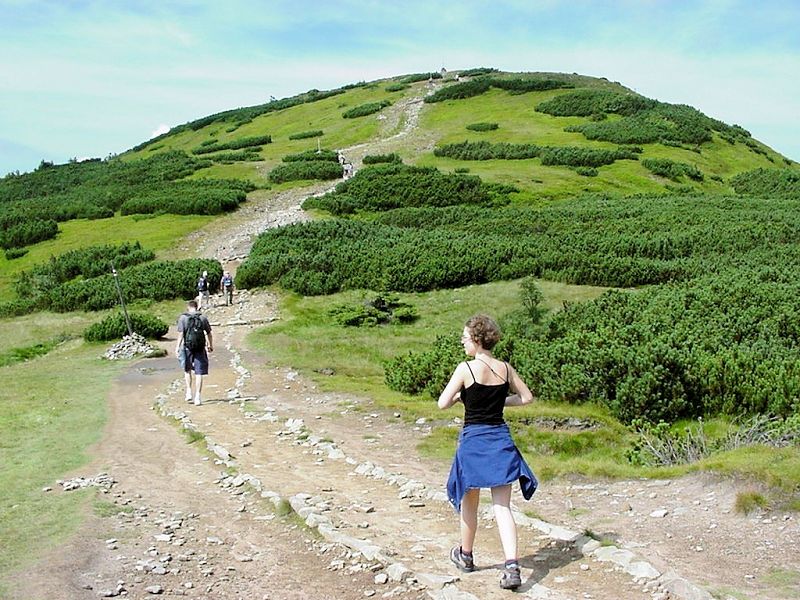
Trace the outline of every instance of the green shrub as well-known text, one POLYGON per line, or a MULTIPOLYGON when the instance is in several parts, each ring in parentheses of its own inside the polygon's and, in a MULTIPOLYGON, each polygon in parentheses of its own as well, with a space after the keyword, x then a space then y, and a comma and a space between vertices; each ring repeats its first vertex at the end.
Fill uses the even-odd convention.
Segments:
POLYGON ((399 300, 398 296, 390 295, 379 295, 358 304, 337 305, 330 309, 329 313, 339 325, 361 327, 366 326, 370 327, 391 322, 410 323, 417 319, 419 315, 415 307, 399 300))
POLYGON ((457 364, 466 358, 456 335, 439 336, 429 350, 397 357, 387 362, 384 368, 385 374, 385 382, 390 389, 407 394, 418 394, 425 393, 437 398, 446 385, 457 364))
POLYGON ((599 90, 578 90, 574 92, 560 95, 537 105, 536 110, 555 116, 589 116, 610 113, 621 115, 621 119, 610 121, 593 121, 582 125, 567 127, 566 131, 581 132, 587 139, 607 141, 620 144, 661 143, 700 144, 712 140, 712 132, 716 131, 733 141, 738 140, 757 146, 749 137, 749 132, 737 126, 731 126, 712 118, 689 106, 664 103, 634 94, 599 90))
POLYGON ((491 80, 487 77, 480 77, 475 79, 457 83, 445 86, 424 97, 424 102, 431 103, 441 102, 447 100, 465 99, 483 94, 491 88, 491 80))
POLYGON ((5 258, 8 260, 13 260, 25 256, 28 252, 28 248, 10 248, 5 250, 5 258))
MULTIPOLYGON (((196 281, 202 271, 208 271, 211 289, 217 289, 222 273, 222 267, 218 261, 206 259, 189 259, 175 262, 164 261, 150 262, 138 265, 119 271, 119 282, 126 300, 147 299, 157 301, 181 298, 187 299, 196 296, 196 281)), ((94 278, 72 280, 52 288, 46 296, 44 307, 59 312, 66 312, 76 310, 100 310, 116 306, 119 301, 112 275, 104 275, 94 278)))
MULTIPOLYGON (((128 334, 127 326, 124 316, 121 312, 110 315, 101 321, 90 326, 85 330, 83 335, 86 341, 91 342, 117 340, 128 334)), ((163 337, 169 331, 169 326, 160 319, 152 315, 137 313, 129 313, 129 317, 133 331, 147 338, 156 339, 163 337)))
POLYGON ((434 149, 434 155, 453 158, 460 160, 489 160, 494 159, 519 160, 540 157, 543 165, 559 165, 596 167, 612 163, 617 160, 626 159, 636 160, 642 148, 632 147, 620 147, 616 149, 578 147, 574 146, 555 147, 530 144, 492 143, 486 141, 476 142, 463 141, 465 142, 439 146, 434 149))
POLYGON ((538 323, 546 312, 542 305, 544 301, 544 295, 539 286, 535 278, 527 277, 520 282, 520 300, 524 311, 532 322, 538 323))
POLYGON ((38 309, 35 302, 29 299, 15 299, 10 301, 0 302, 0 318, 4 318, 20 316, 30 313, 38 309))
POLYGON ((605 113, 612 113, 627 116, 634 115, 656 106, 658 102, 636 94, 616 92, 605 90, 581 89, 568 93, 560 94, 549 100, 539 103, 536 107, 537 111, 556 116, 579 116, 588 117, 594 114, 605 113))
POLYGON ((354 305, 341 305, 335 306, 328 311, 329 316, 333 317, 336 323, 342 326, 363 327, 371 327, 379 324, 382 315, 374 308, 365 304, 358 304, 354 305))
POLYGON ((702 181, 704 178, 703 174, 696 166, 681 162, 673 161, 669 159, 657 158, 649 158, 642 161, 643 166, 656 175, 668 178, 676 181, 682 176, 686 176, 693 180, 702 181))
POLYGON ((465 141, 460 143, 447 144, 442 146, 437 146, 434 150, 434 156, 454 158, 460 160, 488 160, 495 159, 518 160, 539 157, 543 147, 533 144, 491 143, 487 141, 473 142, 465 141))
POLYGON ((307 160, 291 162, 277 166, 269 173, 269 180, 274 183, 281 183, 289 181, 320 179, 325 180, 336 179, 342 177, 342 168, 339 164, 328 161, 313 161, 307 160))
POLYGON ((587 177, 596 177, 598 174, 598 170, 593 167, 577 167, 575 170, 577 174, 587 177))
POLYGON ((282 162, 319 161, 338 162, 338 154, 336 151, 327 149, 320 149, 318 150, 307 150, 300 153, 287 155, 282 158, 282 162))
POLYGON ((425 73, 415 73, 404 76, 400 79, 400 83, 408 84, 431 79, 441 79, 442 77, 441 73, 437 72, 427 72, 425 73))
POLYGON ((621 159, 637 160, 636 152, 622 148, 612 149, 576 147, 544 147, 540 156, 543 165, 562 165, 578 167, 597 167, 609 164, 621 159))
POLYGON ((244 162, 254 162, 261 161, 263 157, 258 153, 261 151, 261 147, 255 147, 239 151, 225 152, 220 152, 208 155, 208 159, 221 163, 244 162))
POLYGON ((192 154, 205 154, 213 152, 217 152, 223 150, 238 150, 243 148, 258 147, 272 142, 271 135, 255 136, 235 139, 225 142, 219 142, 213 139, 211 144, 204 143, 192 150, 192 154))
POLYGON ((458 73, 460 77, 472 77, 484 75, 488 75, 494 72, 498 72, 496 68, 481 67, 479 68, 473 68, 459 71, 458 73))
POLYGON ((511 78, 507 79, 499 78, 492 78, 491 83, 492 87, 509 91, 513 94, 516 93, 525 93, 533 91, 542 91, 556 89, 570 88, 574 87, 572 83, 556 79, 532 78, 511 78))
POLYGON ((388 153, 390 154, 368 155, 364 156, 363 161, 362 161, 364 165, 369 165, 383 163, 401 163, 402 161, 401 157, 396 153, 388 153))
POLYGON ((464 99, 481 95, 493 87, 510 91, 514 93, 520 93, 574 87, 571 83, 554 79, 532 78, 525 79, 521 78, 509 79, 504 79, 485 76, 477 77, 477 78, 443 87, 423 99, 427 103, 434 103, 447 100, 464 99))
POLYGON ((290 140, 298 140, 319 137, 323 135, 323 130, 310 130, 289 135, 288 138, 290 140))
POLYGON ((342 118, 356 118, 365 116, 376 113, 386 107, 390 106, 391 102, 387 100, 380 100, 382 101, 363 104, 352 108, 342 113, 342 118))
POLYGON ((740 173, 730 179, 730 183, 737 194, 746 195, 771 196, 790 198, 800 198, 800 171, 793 169, 759 169, 740 173))
POLYGON ((119 271, 155 259, 155 252, 142 248, 138 241, 134 243, 124 243, 120 245, 91 246, 67 252, 57 256, 51 256, 49 261, 35 265, 31 270, 21 272, 14 284, 14 290, 20 298, 35 299, 47 294, 56 286, 79 277, 86 279, 97 277, 111 272, 111 262, 119 271))
POLYGON ((444 206, 456 204, 486 204, 493 201, 479 177, 442 173, 433 167, 415 167, 402 164, 387 164, 362 169, 352 178, 338 184, 334 192, 318 197, 308 198, 303 205, 303 209, 323 209, 335 214, 348 214, 357 210, 385 210, 407 206, 444 206))
POLYGON ((497 123, 483 122, 479 122, 466 125, 466 129, 473 131, 481 132, 497 130, 499 126, 497 123))
POLYGON ((395 92, 402 91, 409 88, 409 85, 404 83, 393 83, 386 86, 385 89, 386 92, 395 92))
POLYGON ((19 248, 56 237, 58 230, 58 226, 55 220, 40 220, 38 219, 25 221, 5 228, 0 234, 0 247, 6 249, 19 248))
POLYGON ((255 188, 251 183, 239 180, 204 179, 173 182, 159 187, 143 191, 123 203, 120 209, 122 215, 162 213, 215 215, 234 210, 246 199, 246 193, 255 188))

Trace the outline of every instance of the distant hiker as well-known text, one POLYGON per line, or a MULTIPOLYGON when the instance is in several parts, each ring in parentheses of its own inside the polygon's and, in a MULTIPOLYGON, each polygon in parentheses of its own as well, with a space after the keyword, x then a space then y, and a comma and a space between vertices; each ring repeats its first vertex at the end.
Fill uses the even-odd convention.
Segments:
POLYGON ((177 324, 177 330, 179 334, 175 352, 180 361, 182 352, 186 387, 185 398, 188 403, 194 400, 195 405, 201 405, 201 394, 204 376, 208 374, 209 370, 208 352, 213 352, 213 340, 211 326, 206 316, 200 312, 197 301, 191 299, 187 304, 186 312, 180 315, 177 324))
POLYGON ((229 271, 225 271, 220 282, 220 288, 223 295, 225 299, 226 306, 233 304, 233 297, 234 283, 233 278, 229 271))
POLYGON ((339 164, 343 166, 345 162, 345 158, 342 152, 341 151, 337 151, 337 159, 339 163, 339 164))
POLYGON ((465 411, 464 423, 447 484, 448 498, 460 515, 461 545, 451 548, 450 559, 463 572, 474 572, 473 546, 477 528, 477 513, 481 488, 490 488, 495 518, 505 557, 505 566, 501 575, 500 586, 505 589, 514 589, 522 585, 518 560, 516 525, 510 507, 512 483, 518 480, 525 500, 530 499, 539 484, 512 440, 508 427, 503 418, 504 407, 530 404, 533 395, 512 366, 493 357, 491 351, 500 338, 500 329, 492 319, 484 315, 477 315, 468 320, 463 330, 461 342, 466 354, 475 359, 458 365, 438 401, 439 408, 446 409, 458 402, 463 402, 465 411))
POLYGON ((353 172, 353 166, 350 162, 345 162, 343 165, 343 177, 344 179, 348 179, 352 176, 353 172))
POLYGON ((198 278, 197 287, 198 294, 197 299, 198 309, 202 309, 204 302, 208 303, 210 299, 209 280, 207 271, 203 271, 202 275, 198 278))

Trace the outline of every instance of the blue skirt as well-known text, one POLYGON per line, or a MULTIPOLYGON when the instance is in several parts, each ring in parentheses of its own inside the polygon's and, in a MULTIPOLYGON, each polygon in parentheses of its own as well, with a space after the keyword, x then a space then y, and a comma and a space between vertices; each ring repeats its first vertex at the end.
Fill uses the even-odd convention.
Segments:
POLYGON ((467 490, 503 486, 519 480, 522 494, 526 500, 530 499, 538 486, 538 481, 513 442, 507 424, 497 425, 471 424, 464 427, 461 432, 458 447, 452 465, 447 484, 448 499, 459 513, 462 499, 467 490))

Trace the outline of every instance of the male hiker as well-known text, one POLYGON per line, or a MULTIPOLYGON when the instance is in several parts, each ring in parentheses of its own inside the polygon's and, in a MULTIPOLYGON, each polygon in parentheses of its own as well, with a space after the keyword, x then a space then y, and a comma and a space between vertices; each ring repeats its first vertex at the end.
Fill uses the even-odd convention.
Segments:
POLYGON ((209 303, 210 299, 210 294, 208 274, 207 271, 203 271, 202 275, 198 278, 197 287, 198 294, 197 298, 198 306, 201 310, 204 303, 209 303))
POLYGON ((233 304, 233 297, 234 283, 233 278, 229 271, 225 271, 221 279, 220 283, 220 287, 225 299, 226 306, 233 304))
POLYGON ((213 342, 211 326, 206 316, 198 310, 198 304, 196 300, 190 300, 187 304, 187 311, 180 316, 177 323, 177 330, 179 334, 175 352, 180 361, 183 352, 186 388, 185 397, 186 401, 191 402, 194 398, 194 404, 199 406, 201 402, 201 393, 203 382, 203 377, 208 374, 209 362, 207 351, 213 352, 213 342), (194 384, 194 395, 192 389, 194 384))

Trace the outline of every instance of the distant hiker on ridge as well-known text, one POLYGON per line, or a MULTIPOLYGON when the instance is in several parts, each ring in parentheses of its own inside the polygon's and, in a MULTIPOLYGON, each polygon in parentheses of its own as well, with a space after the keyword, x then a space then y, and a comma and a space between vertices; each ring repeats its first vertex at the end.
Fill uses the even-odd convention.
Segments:
POLYGON ((197 301, 191 299, 187 304, 187 311, 180 315, 177 324, 178 337, 175 352, 179 360, 183 358, 184 371, 186 387, 185 398, 188 403, 194 399, 194 405, 201 405, 201 394, 203 383, 203 378, 209 373, 209 363, 208 352, 213 352, 213 340, 211 326, 206 316, 199 311, 197 301))
POLYGON ((500 338, 500 331, 495 321, 484 315, 477 315, 468 320, 463 330, 461 342, 466 354, 475 359, 458 365, 438 401, 439 408, 446 409, 458 402, 463 402, 465 411, 463 427, 447 484, 448 498, 460 515, 461 544, 452 548, 449 559, 463 572, 474 572, 473 546, 477 529, 477 515, 481 488, 490 488, 496 523, 505 556, 505 565, 501 575, 500 588, 515 589, 521 585, 521 576, 518 558, 516 525, 510 507, 512 483, 519 480, 524 499, 530 499, 537 487, 538 482, 515 445, 503 416, 504 407, 525 405, 532 402, 532 394, 512 366, 493 357, 491 351, 500 338))

